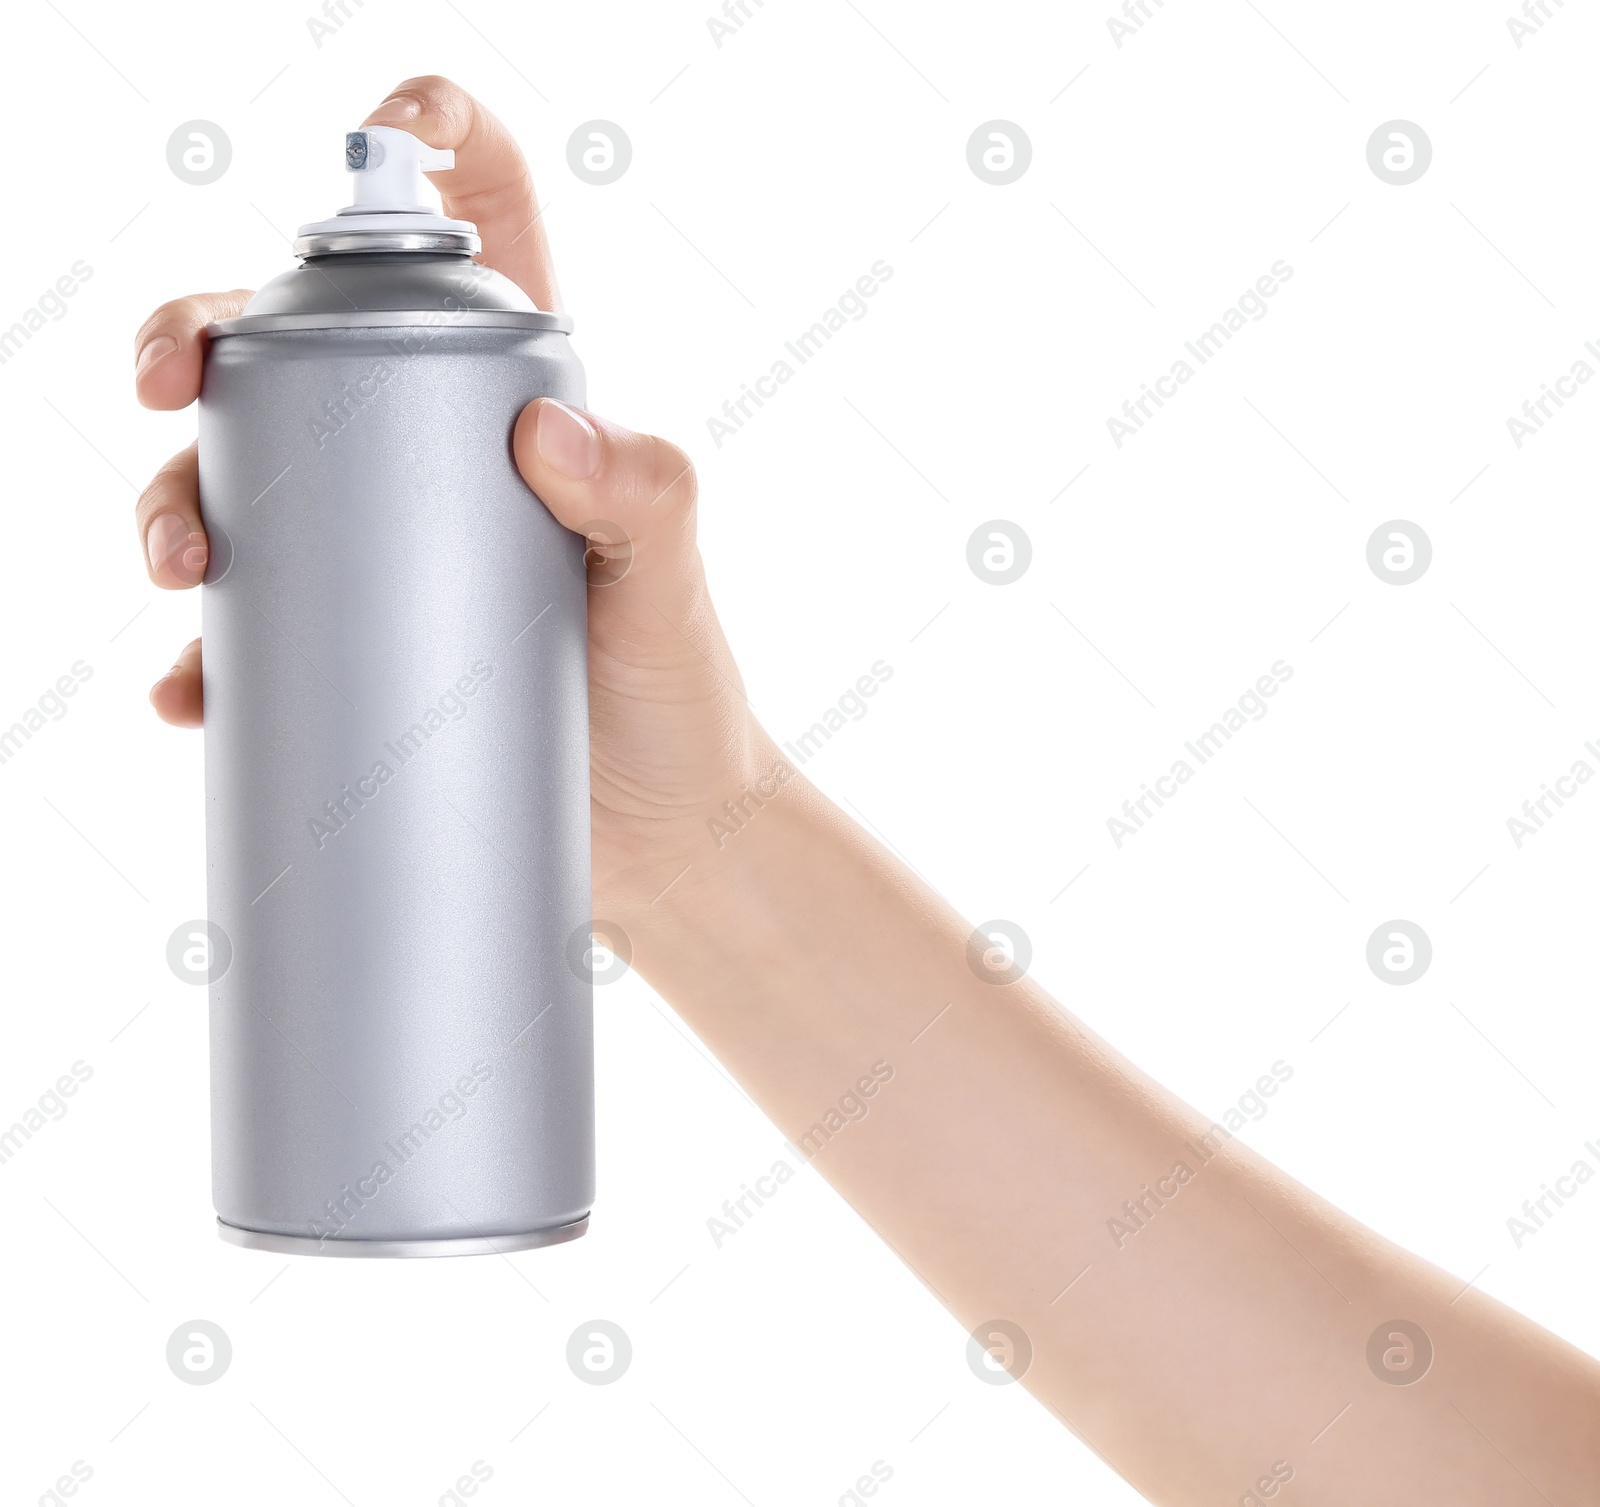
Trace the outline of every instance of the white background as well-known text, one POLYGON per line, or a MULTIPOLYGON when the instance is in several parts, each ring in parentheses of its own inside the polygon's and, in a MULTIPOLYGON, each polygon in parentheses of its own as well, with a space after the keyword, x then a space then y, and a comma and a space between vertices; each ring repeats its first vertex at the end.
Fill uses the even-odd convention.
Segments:
POLYGON ((401 78, 426 71, 458 78, 510 124, 534 163, 595 409, 685 444, 703 479, 702 541, 722 617, 767 727, 792 740, 881 658, 894 679, 806 769, 973 919, 1012 918, 1032 937, 1035 976, 1141 1064, 1215 1116, 1281 1057, 1295 1074, 1246 1139, 1351 1213, 1596 1353, 1597 1185, 1517 1250, 1505 1221, 1597 1139, 1594 908, 1600 789, 1590 785, 1519 851, 1505 821, 1600 736, 1593 672, 1595 387, 1517 450, 1504 421, 1597 341, 1593 10, 1570 4, 1519 50, 1498 4, 1171 0, 1118 49, 1096 4, 930 7, 903 0, 771 0, 718 48, 701 4, 367 4, 316 47, 302 6, 23 1, 9 10, 2 327, 82 258, 94 275, 0 372, 7 584, 0 596, 0 724, 8 725, 80 658, 94 678, 0 773, 5 1024, 0 1123, 10 1123, 80 1058, 94 1077, 1 1172, 6 1499, 30 1503, 77 1460, 94 1469, 82 1500, 433 1504, 478 1459, 495 1472, 476 1500, 833 1503, 877 1460, 894 1470, 877 1501, 1137 1500, 1018 1387, 981 1385, 966 1367, 964 1333, 810 1169, 718 1250, 705 1221, 780 1153, 780 1138, 636 976, 598 992, 600 1202, 582 1242, 498 1261, 294 1262, 220 1244, 209 1204, 204 998, 167 970, 167 936, 204 910, 200 737, 159 726, 145 692, 197 628, 199 599, 146 586, 131 522, 136 490, 195 423, 133 404, 130 337, 154 304, 192 290, 257 285, 290 263, 283 236, 345 203, 339 139, 401 78), (1269 710, 1119 850, 1105 822, 1278 659, 1295 669, 1269 710), (1105 421, 1280 258, 1295 275, 1232 344, 1120 451, 1105 421), (721 449, 705 422, 880 258, 895 270, 869 309, 721 449), (630 1332, 636 1359, 616 1385, 581 1385, 563 1359, 574 1326, 604 1316, 630 1332), (193 1317, 222 1325, 235 1359, 216 1385, 182 1386, 164 1363, 167 1335, 193 1317), (987 586, 965 564, 968 535, 993 517, 1020 523, 1035 553, 1021 582, 987 586), (620 182, 593 188, 567 169, 567 137, 596 117, 622 125, 635 156, 620 182), (1366 966, 1367 937, 1393 917, 1425 929, 1435 960, 1420 982, 1392 988, 1366 966), (167 137, 194 118, 221 125, 235 155, 218 183, 194 188, 167 169, 167 137), (1367 138, 1396 117, 1420 124, 1435 148, 1426 176, 1395 188, 1368 169, 1367 138), (1397 588, 1368 569, 1365 542, 1388 519, 1419 524, 1434 545, 1428 574, 1397 588), (1000 117, 1032 139, 1030 171, 1006 188, 980 182, 965 159, 973 129, 1000 117))

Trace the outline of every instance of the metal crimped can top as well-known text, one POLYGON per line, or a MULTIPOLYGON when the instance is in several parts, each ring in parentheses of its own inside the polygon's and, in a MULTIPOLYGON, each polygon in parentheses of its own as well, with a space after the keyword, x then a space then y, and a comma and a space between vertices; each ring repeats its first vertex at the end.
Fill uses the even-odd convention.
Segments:
POLYGON ((313 259, 272 279, 253 296, 240 315, 208 324, 207 333, 212 339, 247 333, 333 328, 373 328, 422 325, 517 328, 570 334, 575 326, 569 314, 539 310, 511 280, 463 255, 421 255, 379 252, 313 259))

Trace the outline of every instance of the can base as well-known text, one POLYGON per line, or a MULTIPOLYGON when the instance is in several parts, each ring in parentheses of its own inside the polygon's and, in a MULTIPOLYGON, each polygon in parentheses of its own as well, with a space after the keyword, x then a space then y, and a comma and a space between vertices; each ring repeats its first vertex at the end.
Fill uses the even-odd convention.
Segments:
POLYGON ((284 1254, 331 1257, 408 1258, 503 1254, 566 1242, 582 1236, 588 1228, 588 1214, 567 1224, 533 1232, 509 1235, 401 1240, 320 1239, 249 1230, 217 1220, 219 1237, 236 1246, 284 1254))

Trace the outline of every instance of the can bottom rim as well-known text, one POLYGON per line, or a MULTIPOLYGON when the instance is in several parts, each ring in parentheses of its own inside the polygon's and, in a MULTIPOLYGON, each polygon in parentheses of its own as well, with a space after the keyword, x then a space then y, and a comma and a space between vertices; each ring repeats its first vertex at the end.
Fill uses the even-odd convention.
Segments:
POLYGON ((398 1240, 321 1239, 250 1230, 217 1220, 220 1239, 236 1246, 285 1254, 332 1257, 411 1258, 503 1254, 567 1242, 587 1232, 590 1217, 586 1214, 576 1221, 535 1231, 506 1235, 398 1240))

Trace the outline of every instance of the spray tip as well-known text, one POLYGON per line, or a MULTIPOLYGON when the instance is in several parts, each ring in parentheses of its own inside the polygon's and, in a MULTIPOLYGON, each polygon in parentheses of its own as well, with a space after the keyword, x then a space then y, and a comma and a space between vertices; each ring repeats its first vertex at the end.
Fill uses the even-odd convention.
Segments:
POLYGON ((346 169, 355 176, 354 201, 341 214, 408 213, 437 213, 438 203, 436 193, 423 177, 424 172, 453 169, 455 159, 453 150, 432 148, 410 134, 396 128, 375 126, 347 133, 345 140, 346 169))
POLYGON ((353 202, 329 219, 302 226, 294 245, 295 255, 305 258, 345 253, 388 252, 474 256, 482 249, 474 224, 444 216, 439 195, 423 174, 452 169, 456 163, 453 150, 432 148, 413 135, 393 127, 369 126, 345 134, 345 166, 353 176, 353 202))

